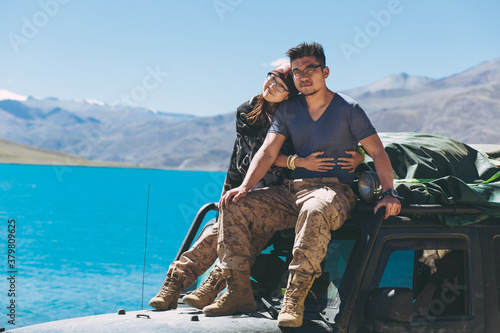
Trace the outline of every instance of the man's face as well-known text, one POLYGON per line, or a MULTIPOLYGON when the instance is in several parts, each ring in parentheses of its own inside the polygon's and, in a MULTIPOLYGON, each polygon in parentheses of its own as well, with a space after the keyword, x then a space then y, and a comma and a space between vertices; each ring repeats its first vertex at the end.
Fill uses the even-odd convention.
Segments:
POLYGON ((325 81, 329 74, 328 67, 319 66, 320 64, 315 57, 311 56, 300 58, 294 60, 291 64, 294 82, 299 92, 306 96, 312 95, 319 91, 322 88, 326 86, 325 81))

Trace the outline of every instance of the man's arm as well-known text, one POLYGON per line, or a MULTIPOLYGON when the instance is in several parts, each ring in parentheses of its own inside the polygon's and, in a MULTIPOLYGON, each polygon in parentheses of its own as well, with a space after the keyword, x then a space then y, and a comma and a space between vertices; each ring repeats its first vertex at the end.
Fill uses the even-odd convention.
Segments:
POLYGON ((263 144, 251 162, 247 173, 241 185, 225 193, 221 198, 219 202, 219 209, 223 209, 227 207, 232 197, 232 201, 236 201, 245 196, 247 192, 253 188, 265 175, 278 157, 281 148, 286 139, 283 135, 276 133, 268 133, 263 144))
MULTIPOLYGON (((374 162, 376 171, 382 186, 382 193, 393 187, 393 179, 392 168, 389 157, 385 151, 381 141, 377 134, 374 134, 360 141, 366 151, 372 158, 374 162)), ((401 207, 400 201, 396 198, 386 195, 379 202, 375 207, 375 212, 382 206, 386 207, 385 219, 390 216, 399 214, 401 207)))

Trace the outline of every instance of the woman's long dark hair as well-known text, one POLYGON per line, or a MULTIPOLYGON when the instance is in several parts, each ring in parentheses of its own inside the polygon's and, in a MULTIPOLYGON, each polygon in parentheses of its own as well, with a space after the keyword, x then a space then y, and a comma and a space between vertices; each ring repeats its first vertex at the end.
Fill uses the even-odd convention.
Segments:
POLYGON ((251 103, 252 111, 247 114, 247 119, 249 124, 256 126, 267 128, 271 125, 272 120, 276 107, 267 108, 268 104, 263 97, 263 94, 261 93, 254 98, 251 103))

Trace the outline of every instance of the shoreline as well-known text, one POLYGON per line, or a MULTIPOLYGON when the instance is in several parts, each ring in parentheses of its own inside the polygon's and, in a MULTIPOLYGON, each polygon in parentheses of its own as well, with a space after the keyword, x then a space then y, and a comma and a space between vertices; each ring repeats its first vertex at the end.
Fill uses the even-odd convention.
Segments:
POLYGON ((130 165, 123 163, 103 162, 94 162, 94 164, 71 164, 49 163, 39 163, 35 162, 31 163, 15 162, 2 162, 0 159, 0 166, 5 165, 33 166, 50 166, 54 167, 67 168, 79 167, 108 168, 130 169, 147 170, 175 171, 198 172, 207 172, 226 173, 226 171, 218 170, 192 169, 186 169, 164 168, 157 167, 151 166, 138 166, 130 165))
POLYGON ((78 155, 64 153, 17 143, 9 141, 4 139, 0 139, 0 164, 16 164, 39 165, 50 165, 73 166, 97 166, 106 167, 139 168, 139 167, 131 164, 114 162, 98 162, 90 161, 78 155))
POLYGON ((13 142, 0 138, 0 164, 11 165, 34 165, 68 167, 99 167, 118 168, 141 169, 163 170, 182 171, 220 172, 225 172, 226 170, 191 169, 171 168, 159 167, 147 165, 142 166, 120 162, 96 161, 90 161, 81 156, 30 146, 13 142))

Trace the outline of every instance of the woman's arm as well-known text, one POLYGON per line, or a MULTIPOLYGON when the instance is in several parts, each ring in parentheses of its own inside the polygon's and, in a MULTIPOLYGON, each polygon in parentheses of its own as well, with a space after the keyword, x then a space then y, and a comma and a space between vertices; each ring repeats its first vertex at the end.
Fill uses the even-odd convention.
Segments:
MULTIPOLYGON (((305 168, 310 171, 326 172, 331 169, 337 164, 331 161, 335 159, 328 157, 330 158, 318 157, 318 156, 323 154, 323 151, 318 151, 311 154, 305 158, 297 157, 294 162, 295 166, 305 168)), ((338 165, 342 165, 342 169, 349 169, 350 173, 354 171, 358 165, 364 161, 364 155, 357 151, 346 151, 347 155, 348 154, 352 156, 349 158, 338 158, 343 161, 338 163, 338 165)), ((281 167, 287 167, 287 161, 289 156, 280 153, 274 164, 275 165, 281 167)))
POLYGON ((358 166, 362 163, 363 163, 365 159, 365 155, 364 151, 362 147, 358 146, 358 149, 355 151, 346 151, 345 153, 352 156, 347 158, 343 157, 338 158, 339 161, 345 161, 343 162, 338 162, 337 164, 342 166, 342 169, 348 169, 349 173, 353 173, 357 167, 358 166))

